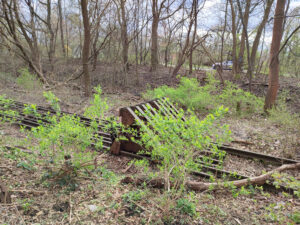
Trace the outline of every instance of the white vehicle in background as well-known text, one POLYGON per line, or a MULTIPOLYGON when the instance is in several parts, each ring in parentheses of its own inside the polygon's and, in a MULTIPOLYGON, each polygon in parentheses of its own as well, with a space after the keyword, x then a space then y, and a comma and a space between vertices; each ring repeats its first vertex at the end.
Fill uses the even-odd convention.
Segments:
MULTIPOLYGON (((228 61, 223 61, 222 64, 222 68, 225 70, 232 70, 233 62, 230 60, 226 60, 228 61)), ((218 69, 216 68, 221 67, 221 63, 216 63, 212 65, 212 69, 218 69)))

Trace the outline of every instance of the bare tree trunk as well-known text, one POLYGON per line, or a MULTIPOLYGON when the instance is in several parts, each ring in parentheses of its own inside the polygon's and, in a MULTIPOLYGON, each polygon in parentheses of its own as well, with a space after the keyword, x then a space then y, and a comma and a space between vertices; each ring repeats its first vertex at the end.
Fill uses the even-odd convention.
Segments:
POLYGON ((251 0, 247 0, 246 3, 246 5, 244 15, 240 15, 242 18, 243 16, 243 22, 245 27, 246 28, 242 30, 242 34, 241 38, 240 49, 238 56, 238 60, 237 65, 238 72, 241 72, 242 70, 242 68, 244 53, 245 48, 246 34, 248 26, 249 13, 250 13, 251 0))
MULTIPOLYGON (((198 6, 199 0, 193 0, 191 10, 189 16, 189 20, 190 20, 187 33, 185 42, 184 46, 182 50, 179 54, 178 58, 177 63, 172 73, 172 76, 176 76, 179 71, 181 67, 184 63, 186 59, 186 58, 190 56, 189 54, 192 54, 193 51, 195 46, 195 41, 197 30, 196 28, 197 24, 197 18, 199 10, 198 11, 198 6), (193 38, 191 45, 190 42, 190 36, 192 28, 195 23, 195 28, 194 30, 192 40, 193 38)), ((200 42, 202 41, 201 39, 200 42)), ((199 40, 198 43, 199 45, 199 40)))
MULTIPOLYGON (((153 20, 152 25, 151 42, 151 67, 150 71, 155 71, 157 70, 158 60, 158 31, 159 16, 157 12, 153 11, 153 20)), ((154 5, 153 7, 155 7, 154 5)))
POLYGON ((183 1, 177 6, 176 5, 176 9, 169 13, 169 11, 174 3, 178 3, 178 1, 174 1, 162 0, 160 2, 160 4, 158 4, 159 0, 152 0, 152 24, 151 45, 151 66, 150 71, 155 71, 157 70, 158 62, 158 25, 160 21, 167 19, 174 15, 175 13, 181 9, 185 0, 181 0, 183 1), (161 17, 162 12, 165 8, 168 13, 168 15, 161 17))
MULTIPOLYGON (((228 6, 228 0, 226 0, 225 13, 224 26, 222 31, 221 42, 221 56, 220 63, 221 61, 220 66, 219 73, 223 74, 221 73, 223 73, 223 62, 222 64, 223 60, 224 44, 224 37, 226 30, 227 22, 228 6)), ((222 77, 222 75, 220 76, 222 77)), ((224 85, 224 82, 223 83, 224 85)))
POLYGON ((64 58, 65 56, 66 58, 66 53, 64 43, 64 39, 63 24, 62 8, 62 5, 61 0, 58 0, 58 5, 59 19, 60 27, 61 41, 61 45, 64 58))
MULTIPOLYGON (((262 185, 266 183, 268 179, 272 178, 272 174, 278 173, 289 170, 298 170, 300 167, 300 163, 293 164, 285 164, 270 171, 261 175, 244 179, 231 181, 231 184, 238 188, 243 186, 252 185, 262 185)), ((195 191, 204 191, 209 189, 216 190, 225 189, 232 186, 228 186, 228 181, 223 182, 208 183, 195 181, 187 180, 186 179, 185 184, 188 189, 195 191)), ((126 184, 142 185, 146 182, 149 187, 157 188, 161 188, 165 187, 166 183, 165 179, 160 177, 149 180, 147 177, 142 177, 134 178, 127 176, 121 180, 121 183, 126 184)), ((171 183, 170 186, 174 188, 174 183, 171 183)))
POLYGON ((91 95, 91 78, 89 72, 88 64, 89 58, 90 36, 90 28, 89 21, 88 12, 87 8, 88 0, 81 0, 81 5, 83 21, 84 29, 84 42, 82 52, 83 76, 84 74, 84 86, 85 96, 88 97, 91 95))
POLYGON ((250 50, 248 34, 247 29, 247 25, 245 24, 244 17, 242 13, 242 9, 241 7, 240 0, 237 0, 237 2, 239 13, 241 16, 241 20, 243 29, 243 33, 245 33, 245 37, 247 50, 247 58, 249 75, 249 89, 250 93, 252 89, 252 70, 253 72, 252 64, 250 56, 250 50))
POLYGON ((40 56, 38 48, 36 35, 35 32, 35 26, 31 27, 34 25, 34 20, 33 15, 35 15, 34 10, 30 2, 25 2, 29 8, 30 14, 30 24, 24 24, 21 20, 19 13, 19 6, 16 0, 9 2, 5 0, 2 0, 1 3, 3 14, 0 18, 1 19, 5 20, 6 24, 0 30, 1 37, 10 42, 19 49, 21 53, 17 53, 29 66, 37 75, 41 81, 43 83, 47 85, 48 83, 42 72, 40 62, 40 56), (26 29, 30 30, 31 28, 32 36, 29 36, 26 29), (25 48, 26 43, 30 49, 25 48))
POLYGON ((232 55, 233 67, 232 69, 234 77, 237 73, 237 58, 236 53, 237 43, 236 30, 237 32, 236 25, 236 15, 234 7, 233 2, 232 0, 229 0, 231 8, 232 24, 232 36, 233 40, 232 49, 232 55))
POLYGON ((126 17, 125 4, 126 0, 120 0, 121 16, 121 30, 122 48, 122 55, 124 68, 125 72, 127 72, 129 68, 128 59, 128 54, 129 46, 127 30, 127 22, 126 17))
POLYGON ((194 11, 194 29, 192 39, 189 58, 189 74, 191 75, 193 71, 193 54, 195 42, 196 37, 197 33, 197 29, 198 13, 198 0, 196 0, 195 3, 196 5, 194 11))
MULTIPOLYGON (((233 181, 232 180, 232 184, 236 187, 240 187, 248 185, 263 185, 267 180, 271 178, 271 176, 275 173, 279 173, 288 170, 292 170, 299 169, 300 167, 300 163, 295 163, 297 164, 285 164, 273 170, 259 176, 250 178, 233 181)), ((188 181, 187 184, 188 188, 195 191, 202 191, 207 190, 211 188, 215 190, 220 189, 224 189, 226 186, 226 182, 220 183, 208 183, 198 182, 188 181)), ((281 1, 286 1, 284 0, 278 0, 281 1)))
MULTIPOLYGON (((267 0, 267 4, 265 9, 264 11, 264 15, 262 20, 257 30, 257 32, 253 43, 252 48, 250 59, 251 64, 252 62, 251 68, 254 69, 256 64, 256 55, 260 40, 262 32, 268 20, 272 4, 273 4, 274 0, 267 0)), ((250 67, 248 67, 248 68, 247 74, 248 78, 251 71, 250 70, 249 71, 250 67)))
POLYGON ((270 59, 269 68, 269 84, 268 89, 265 100, 264 110, 266 111, 274 106, 276 99, 277 94, 279 87, 279 56, 280 44, 283 32, 283 27, 285 11, 285 4, 286 0, 277 0, 277 1, 274 18, 274 22, 272 40, 270 52, 270 56, 269 61, 270 59))
POLYGON ((51 0, 47 0, 47 25, 50 36, 49 52, 48 52, 50 67, 51 71, 55 70, 54 69, 54 63, 53 65, 55 50, 55 34, 52 27, 51 20, 52 13, 51 4, 51 0))

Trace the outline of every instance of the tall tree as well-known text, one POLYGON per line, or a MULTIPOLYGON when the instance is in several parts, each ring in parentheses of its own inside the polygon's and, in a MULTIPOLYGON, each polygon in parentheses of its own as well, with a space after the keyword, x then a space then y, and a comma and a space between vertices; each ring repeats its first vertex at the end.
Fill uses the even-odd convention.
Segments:
POLYGON ((232 44, 232 57, 233 65, 232 72, 233 70, 233 75, 236 75, 237 71, 237 58, 236 54, 237 50, 237 37, 236 14, 234 5, 232 0, 229 0, 231 8, 231 13, 232 29, 231 27, 232 39, 233 43, 232 44))
POLYGON ((129 68, 128 57, 129 43, 127 29, 126 8, 125 3, 126 5, 126 0, 119 0, 117 7, 118 5, 118 20, 121 27, 121 33, 122 51, 122 59, 125 72, 126 70, 127 72, 129 68))
POLYGON ((161 0, 159 4, 159 0, 152 0, 152 19, 151 40, 151 71, 155 71, 157 70, 158 62, 158 28, 159 22, 168 18, 172 16, 178 11, 180 10, 183 5, 184 2, 180 3, 178 7, 172 12, 170 12, 170 8, 176 3, 178 3, 179 2, 175 0, 169 1, 165 0, 161 0), (168 14, 166 16, 162 16, 163 12, 168 14), (162 11, 166 10, 165 11, 165 12, 162 11))
MULTIPOLYGON (((172 73, 173 76, 176 76, 181 67, 184 63, 187 57, 191 56, 193 53, 194 48, 200 44, 203 40, 204 39, 198 39, 196 42, 197 28, 197 21, 199 10, 199 0, 193 0, 192 3, 189 15, 189 23, 187 32, 184 45, 179 54, 178 57, 176 65, 172 73), (191 36, 192 28, 194 25, 194 29, 192 37, 191 36)), ((190 63, 192 63, 192 59, 190 57, 190 63)), ((192 64, 190 67, 190 72, 192 69, 192 64)))
POLYGON ((37 14, 34 11, 31 1, 26 1, 26 7, 28 7, 30 14, 30 22, 27 22, 27 20, 23 20, 24 16, 25 15, 21 14, 19 2, 15 0, 1 0, 1 7, 3 11, 3 14, 0 18, 0 24, 2 25, 0 29, 0 33, 2 37, 7 43, 11 44, 17 48, 13 49, 19 57, 20 57, 28 64, 30 69, 37 74, 37 75, 42 82, 47 85, 48 83, 43 73, 42 67, 40 62, 41 58, 39 50, 37 41, 38 41, 36 33, 36 25, 34 22, 37 14))
POLYGON ((283 26, 285 14, 285 6, 286 0, 277 0, 277 1, 274 18, 274 22, 272 40, 269 61, 270 59, 269 68, 269 81, 268 90, 266 95, 265 100, 264 110, 266 111, 274 106, 276 100, 277 94, 279 87, 279 55, 280 45, 282 37, 283 31, 283 26))
MULTIPOLYGON (((243 16, 240 12, 240 16, 243 21, 243 25, 244 29, 242 31, 241 41, 240 44, 240 48, 238 56, 237 66, 238 72, 241 72, 243 60, 245 47, 246 35, 247 35, 248 21, 250 12, 251 0, 247 0, 246 3, 244 14, 243 16)), ((241 11, 240 9, 239 11, 241 11)))
POLYGON ((261 36, 264 28, 268 20, 269 16, 274 0, 267 0, 266 5, 264 12, 263 18, 257 29, 256 35, 252 45, 252 48, 250 57, 250 61, 252 65, 248 67, 247 74, 248 78, 249 77, 252 72, 251 70, 255 68, 256 62, 256 55, 257 51, 260 41, 261 36))
POLYGON ((65 43, 64 39, 63 24, 63 19, 62 8, 62 4, 61 0, 58 0, 58 11, 59 17, 60 29, 61 41, 61 45, 64 58, 65 57, 66 57, 65 43))
POLYGON ((88 64, 89 60, 90 37, 90 28, 88 12, 87 5, 88 7, 88 0, 81 0, 81 8, 83 21, 84 31, 84 42, 82 52, 82 58, 83 72, 84 78, 83 76, 84 82, 84 88, 85 96, 88 97, 91 95, 91 77, 90 77, 88 64))

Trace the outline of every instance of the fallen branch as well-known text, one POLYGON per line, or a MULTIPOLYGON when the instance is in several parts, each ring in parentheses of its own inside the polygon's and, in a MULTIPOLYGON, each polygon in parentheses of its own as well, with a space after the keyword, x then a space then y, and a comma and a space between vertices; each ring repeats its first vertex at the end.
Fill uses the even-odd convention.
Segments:
MULTIPOLYGON (((250 185, 261 185, 265 184, 268 179, 275 173, 284 172, 282 171, 300 169, 300 163, 295 163, 297 164, 286 164, 279 167, 273 170, 259 176, 240 180, 232 181, 230 183, 237 187, 240 187, 250 185)), ((198 191, 205 191, 211 189, 215 190, 220 189, 224 189, 227 185, 228 187, 228 182, 215 183, 208 183, 192 181, 187 181, 186 183, 186 187, 191 190, 198 191)), ((128 184, 130 183, 136 185, 141 185, 145 183, 149 186, 155 188, 163 188, 164 186, 164 179, 160 178, 156 178, 149 181, 146 177, 140 178, 125 177, 121 182, 122 183, 128 184)))
MULTIPOLYGON (((278 172, 282 172, 288 170, 300 169, 300 163, 295 163, 297 164, 286 164, 279 167, 273 170, 259 176, 246 179, 238 180, 230 182, 235 186, 240 187, 248 185, 263 185, 274 173, 278 172)), ((211 188, 214 190, 218 189, 222 189, 225 188, 226 184, 225 182, 219 183, 208 183, 200 182, 188 181, 186 184, 189 189, 196 191, 202 191, 207 190, 211 188)))

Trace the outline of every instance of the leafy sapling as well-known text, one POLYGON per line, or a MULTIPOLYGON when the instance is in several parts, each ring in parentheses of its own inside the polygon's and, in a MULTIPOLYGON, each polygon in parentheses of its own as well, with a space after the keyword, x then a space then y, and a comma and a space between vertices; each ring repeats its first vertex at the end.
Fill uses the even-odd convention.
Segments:
MULTIPOLYGON (((141 132, 140 136, 136 141, 146 149, 142 153, 151 155, 152 160, 161 162, 158 165, 159 171, 157 175, 164 177, 164 181, 165 189, 169 191, 171 188, 180 189, 184 186, 187 180, 187 173, 201 170, 201 165, 194 160, 202 150, 211 149, 215 155, 219 155, 221 161, 224 154, 216 147, 229 140, 230 136, 230 131, 227 125, 221 125, 219 120, 228 110, 221 107, 213 113, 208 115, 205 119, 201 120, 190 110, 186 116, 183 110, 179 111, 178 117, 169 117, 164 115, 163 112, 157 111, 153 114, 153 109, 148 108, 146 111, 146 115, 148 119, 148 123, 138 122, 141 132), (184 115, 187 120, 181 120, 184 115)), ((146 163, 140 163, 141 166, 148 167, 146 163)))

